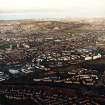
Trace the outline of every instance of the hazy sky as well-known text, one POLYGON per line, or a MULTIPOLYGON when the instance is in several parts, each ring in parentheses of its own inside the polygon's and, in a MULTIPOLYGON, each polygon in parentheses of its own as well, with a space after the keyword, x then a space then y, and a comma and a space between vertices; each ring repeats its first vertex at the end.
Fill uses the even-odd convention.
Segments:
POLYGON ((18 12, 23 11, 21 12, 26 11, 43 12, 44 12, 48 13, 46 12, 54 13, 56 15, 69 16, 74 17, 72 16, 76 17, 80 17, 84 16, 89 17, 102 17, 104 16, 105 18, 105 0, 0 0, 0 11, 1 13, 6 12, 15 12, 20 11, 18 12))

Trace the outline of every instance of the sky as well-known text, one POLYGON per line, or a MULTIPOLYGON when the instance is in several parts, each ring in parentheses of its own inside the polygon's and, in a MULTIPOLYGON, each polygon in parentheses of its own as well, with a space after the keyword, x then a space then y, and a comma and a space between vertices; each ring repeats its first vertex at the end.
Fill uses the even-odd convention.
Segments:
POLYGON ((41 13, 39 14, 43 13, 48 14, 55 16, 53 15, 57 16, 56 15, 68 17, 105 17, 105 0, 0 0, 0 14, 10 12, 30 12, 41 13))

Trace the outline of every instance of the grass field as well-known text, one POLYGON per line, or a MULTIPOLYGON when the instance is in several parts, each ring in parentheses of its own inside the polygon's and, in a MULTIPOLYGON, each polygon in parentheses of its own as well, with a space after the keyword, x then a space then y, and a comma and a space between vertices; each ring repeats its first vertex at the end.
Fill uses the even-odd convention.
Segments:
POLYGON ((95 30, 90 30, 86 29, 82 30, 84 29, 76 28, 77 29, 73 28, 75 29, 67 29, 63 30, 63 32, 68 33, 76 33, 87 32, 91 32, 92 31, 93 32, 95 30))

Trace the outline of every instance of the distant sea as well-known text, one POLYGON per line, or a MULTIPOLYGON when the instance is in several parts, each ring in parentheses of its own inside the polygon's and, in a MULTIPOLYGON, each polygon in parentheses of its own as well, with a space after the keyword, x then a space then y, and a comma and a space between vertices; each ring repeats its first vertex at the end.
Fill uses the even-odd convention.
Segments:
POLYGON ((46 18, 50 19, 54 19, 58 18, 56 19, 60 18, 64 18, 63 14, 61 14, 54 12, 20 12, 16 13, 0 13, 0 20, 16 20, 29 19, 48 19, 46 18))

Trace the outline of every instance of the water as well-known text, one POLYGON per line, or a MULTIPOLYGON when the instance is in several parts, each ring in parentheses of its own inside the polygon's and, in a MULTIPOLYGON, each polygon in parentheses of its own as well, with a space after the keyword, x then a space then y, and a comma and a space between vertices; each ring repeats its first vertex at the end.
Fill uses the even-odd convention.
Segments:
POLYGON ((42 19, 53 18, 54 19, 59 18, 63 18, 64 17, 62 13, 52 12, 19 12, 17 13, 0 13, 0 20, 14 20, 27 19, 42 19))

